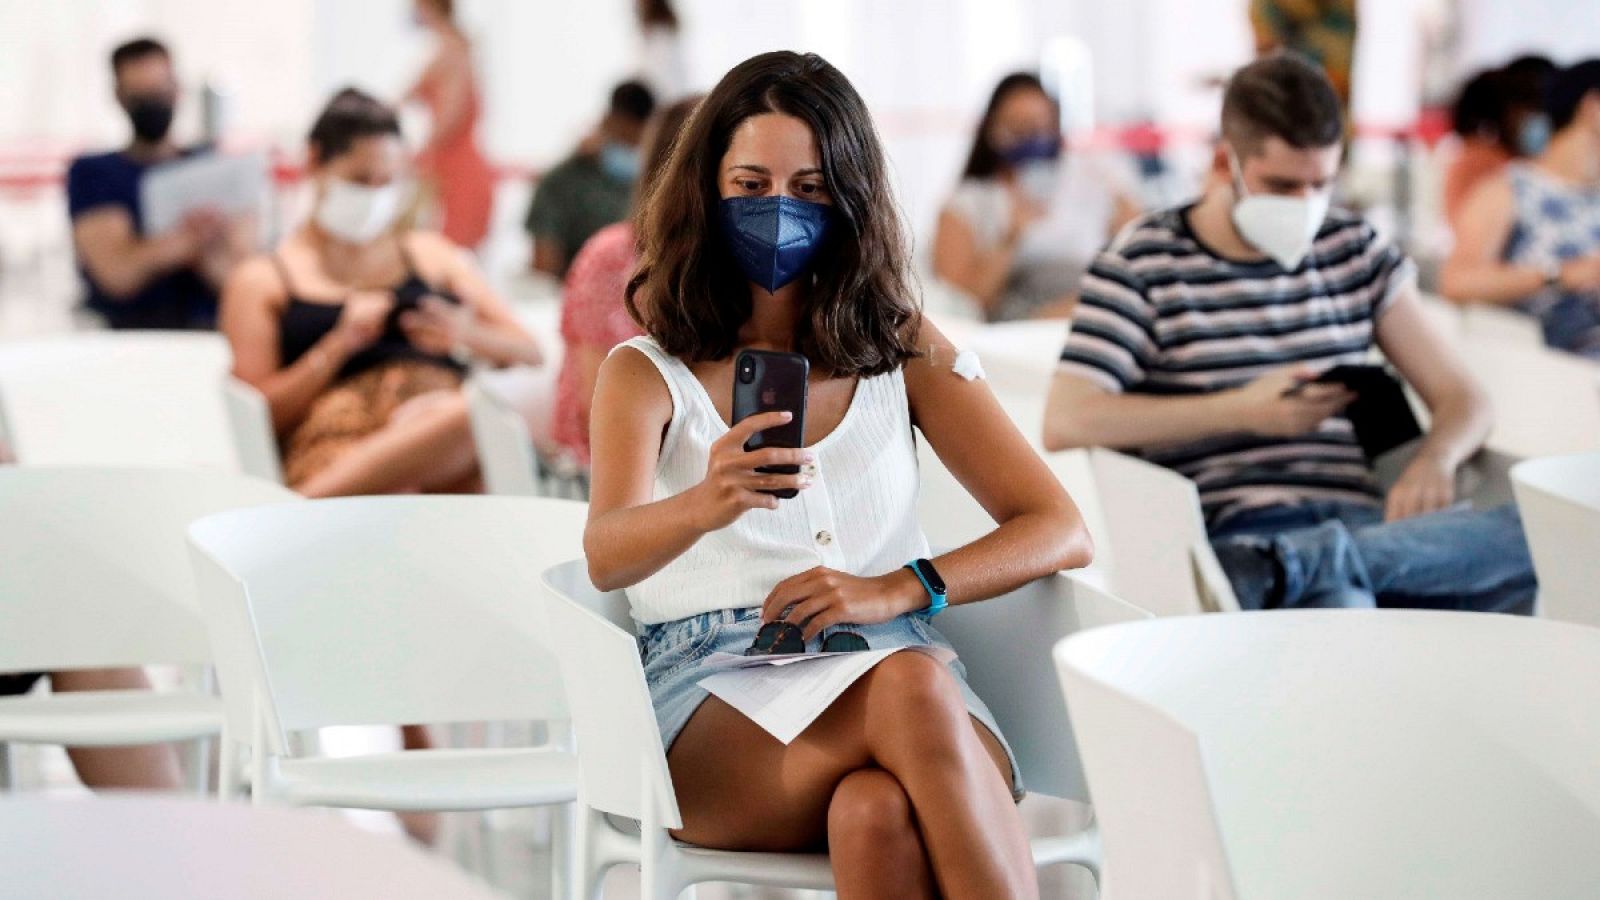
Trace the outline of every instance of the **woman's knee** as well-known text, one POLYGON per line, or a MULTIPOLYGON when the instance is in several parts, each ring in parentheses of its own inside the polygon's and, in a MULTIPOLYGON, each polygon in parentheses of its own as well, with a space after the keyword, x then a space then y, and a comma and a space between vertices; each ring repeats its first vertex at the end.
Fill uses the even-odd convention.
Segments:
POLYGON ((892 852, 904 850, 914 841, 913 850, 921 851, 912 804, 900 782, 885 770, 873 768, 858 770, 846 776, 834 789, 828 809, 828 834, 831 847, 874 848, 874 852, 892 852))
POLYGON ((470 413, 468 401, 462 390, 437 390, 413 397, 398 406, 388 420, 391 425, 414 421, 447 430, 457 430, 465 434, 470 433, 470 413))
POLYGON ((886 712, 883 707, 911 716, 925 716, 940 711, 947 712, 953 721, 965 720, 965 703, 955 677, 946 664, 925 653, 912 651, 903 651, 889 656, 874 667, 870 674, 872 703, 880 716, 886 712))

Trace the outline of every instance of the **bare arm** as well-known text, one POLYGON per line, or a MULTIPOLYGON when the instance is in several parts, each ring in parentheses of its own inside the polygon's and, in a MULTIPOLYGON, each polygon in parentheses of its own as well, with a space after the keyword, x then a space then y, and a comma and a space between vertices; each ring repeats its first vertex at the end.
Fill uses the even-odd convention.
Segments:
POLYGON ((936 233, 933 254, 934 271, 938 277, 960 288, 975 299, 983 310, 989 310, 998 302, 1014 262, 1017 246, 1017 235, 1011 234, 994 248, 979 249, 973 229, 962 216, 946 209, 940 216, 936 233))
MULTIPOLYGON (((1092 543, 1075 503, 1002 409, 985 381, 969 381, 950 370, 956 351, 931 323, 925 320, 919 345, 926 356, 908 363, 905 370, 906 387, 914 421, 945 466, 999 526, 981 538, 937 558, 934 563, 949 586, 949 603, 971 602, 999 595, 1045 574, 1089 565, 1093 554, 1092 543)), ((921 585, 911 578, 916 609, 926 605, 921 585)))
MULTIPOLYGON (((1000 407, 986 383, 962 379, 950 369, 956 352, 926 320, 918 340, 923 356, 906 363, 905 383, 914 421, 947 468, 999 525, 993 532, 933 560, 947 586, 948 604, 977 602, 1014 589, 1037 577, 1090 563, 1093 545, 1075 504, 1000 407)), ((769 621, 783 616, 801 623, 808 639, 827 627, 847 622, 869 624, 928 607, 929 599, 920 581, 907 568, 865 578, 818 567, 781 581, 764 602, 763 617, 769 621)))
POLYGON ((419 96, 423 80, 431 79, 435 87, 431 109, 432 122, 425 152, 435 149, 458 132, 467 122, 471 96, 471 61, 466 45, 450 42, 441 48, 440 54, 407 97, 419 96))
POLYGON ((1440 291, 1446 297, 1459 303, 1480 302, 1511 304, 1535 294, 1544 286, 1546 273, 1536 268, 1506 263, 1501 257, 1513 227, 1514 203, 1510 181, 1502 176, 1482 184, 1467 199, 1455 236, 1455 245, 1440 274, 1440 291))
POLYGON ((73 220, 73 237, 76 253, 97 286, 113 299, 130 299, 157 278, 194 263, 205 242, 203 235, 188 227, 180 227, 166 234, 144 239, 135 232, 132 219, 126 210, 116 207, 104 207, 85 212, 73 220))
POLYGON ((1399 519, 1444 508, 1454 501, 1454 477, 1457 469, 1482 446, 1492 425, 1492 409, 1485 390, 1471 376, 1463 360, 1426 314, 1414 287, 1406 287, 1377 321, 1376 340, 1382 351, 1423 400, 1432 416, 1429 431, 1412 461, 1391 489, 1386 506, 1386 518, 1399 519))
POLYGON ((471 313, 459 335, 460 341, 471 353, 497 366, 516 365, 539 366, 543 361, 543 354, 537 340, 525 328, 512 311, 486 281, 469 255, 440 235, 432 233, 419 233, 412 238, 417 248, 443 268, 443 286, 461 299, 464 308, 471 313))
POLYGON ((673 415, 670 393, 654 365, 638 351, 626 347, 610 355, 601 366, 591 416, 591 497, 584 546, 592 583, 602 591, 629 587, 656 572, 694 545, 704 535, 728 525, 751 509, 775 509, 780 499, 758 491, 810 486, 805 475, 762 475, 754 472, 755 467, 783 464, 799 465, 810 460, 807 451, 774 449, 745 453, 742 445, 755 432, 787 421, 774 412, 744 419, 713 445, 706 480, 686 491, 661 500, 652 500, 655 474, 663 434, 673 415))

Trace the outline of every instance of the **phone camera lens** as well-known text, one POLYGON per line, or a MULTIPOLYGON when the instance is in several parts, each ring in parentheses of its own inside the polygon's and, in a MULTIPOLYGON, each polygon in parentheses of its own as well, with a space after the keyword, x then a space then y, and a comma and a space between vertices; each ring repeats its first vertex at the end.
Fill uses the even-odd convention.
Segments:
POLYGON ((754 381, 755 373, 755 366, 752 360, 746 358, 740 361, 738 376, 741 383, 749 384, 754 381))

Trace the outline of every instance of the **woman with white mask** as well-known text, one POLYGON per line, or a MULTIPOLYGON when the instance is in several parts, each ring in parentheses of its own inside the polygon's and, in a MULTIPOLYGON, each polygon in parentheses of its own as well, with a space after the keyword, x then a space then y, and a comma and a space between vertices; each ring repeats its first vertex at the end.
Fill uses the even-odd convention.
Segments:
POLYGON ((934 274, 972 297, 988 321, 1070 316, 1082 275, 1103 244, 1141 210, 1128 185, 1131 180, 1105 159, 1068 151, 1061 136, 1059 108, 1034 74, 1017 72, 1002 79, 993 92, 980 124, 961 180, 940 215, 933 251, 934 274))
POLYGON ((463 251, 438 234, 400 229, 398 222, 404 196, 405 152, 395 111, 368 95, 349 88, 336 95, 315 122, 309 137, 309 161, 316 196, 312 214, 271 253, 242 263, 224 287, 220 326, 232 346, 235 375, 264 393, 283 451, 286 483, 307 496, 477 491, 479 483, 465 400, 460 388, 468 359, 496 366, 540 363, 539 346, 488 287, 463 251))

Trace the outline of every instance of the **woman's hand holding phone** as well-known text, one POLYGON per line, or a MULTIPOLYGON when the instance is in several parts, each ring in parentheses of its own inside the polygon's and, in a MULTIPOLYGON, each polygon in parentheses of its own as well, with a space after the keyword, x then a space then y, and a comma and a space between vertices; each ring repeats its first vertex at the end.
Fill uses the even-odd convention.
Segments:
POLYGON ((804 449, 770 448, 748 451, 744 449, 746 442, 758 432, 786 424, 794 417, 788 411, 774 411, 751 416, 741 420, 710 446, 706 478, 693 489, 697 514, 696 519, 703 532, 715 531, 732 523, 747 510, 755 508, 776 510, 781 499, 762 491, 803 490, 810 486, 812 478, 803 469, 795 474, 768 474, 757 472, 757 468, 783 465, 804 466, 814 461, 812 452, 804 449))

